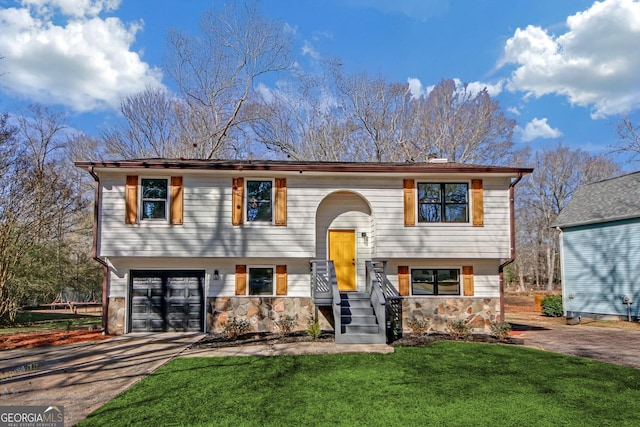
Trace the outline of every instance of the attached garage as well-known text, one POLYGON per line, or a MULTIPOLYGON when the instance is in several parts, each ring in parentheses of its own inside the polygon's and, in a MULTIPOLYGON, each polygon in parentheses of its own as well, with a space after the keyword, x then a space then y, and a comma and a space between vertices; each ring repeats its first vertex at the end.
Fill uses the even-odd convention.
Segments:
POLYGON ((191 332, 203 332, 204 298, 204 271, 148 270, 131 270, 130 277, 129 332, 161 332, 168 331, 191 332))

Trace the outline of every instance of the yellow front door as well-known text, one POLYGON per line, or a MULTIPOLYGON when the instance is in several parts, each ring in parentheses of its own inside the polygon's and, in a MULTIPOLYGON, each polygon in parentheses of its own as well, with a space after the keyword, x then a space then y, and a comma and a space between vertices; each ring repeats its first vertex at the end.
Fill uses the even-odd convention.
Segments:
POLYGON ((355 291, 356 287, 355 234, 355 230, 329 230, 329 259, 334 262, 338 286, 339 289, 345 291, 355 291))

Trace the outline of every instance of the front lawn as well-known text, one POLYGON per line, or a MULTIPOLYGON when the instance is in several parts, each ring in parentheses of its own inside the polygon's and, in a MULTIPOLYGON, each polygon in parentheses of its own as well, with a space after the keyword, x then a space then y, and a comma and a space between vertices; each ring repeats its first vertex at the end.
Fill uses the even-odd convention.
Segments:
POLYGON ((433 425, 456 426, 640 426, 640 370, 520 347, 460 342, 442 341, 422 348, 397 348, 394 354, 323 355, 269 357, 177 358, 89 416, 80 426, 119 425, 160 426, 168 425, 255 426, 420 426, 433 425))

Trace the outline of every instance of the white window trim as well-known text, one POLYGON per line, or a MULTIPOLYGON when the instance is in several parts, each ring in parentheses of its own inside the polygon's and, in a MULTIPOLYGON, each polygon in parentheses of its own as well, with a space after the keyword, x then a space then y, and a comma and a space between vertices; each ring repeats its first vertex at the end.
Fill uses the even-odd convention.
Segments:
POLYGON ((450 227, 471 226, 473 225, 472 214, 473 210, 471 192, 471 180, 463 179, 445 179, 447 180, 439 179, 431 179, 427 178, 421 179, 415 178, 415 212, 414 210, 415 217, 415 222, 416 226, 422 227, 426 226, 431 227, 450 227), (441 221, 437 222, 421 222, 419 212, 419 192, 418 185, 427 183, 445 184, 460 183, 467 183, 467 222, 445 222, 441 221))
POLYGON ((171 187, 171 178, 166 176, 140 176, 138 183, 138 198, 139 202, 138 209, 138 224, 168 224, 170 220, 170 209, 171 187), (165 218, 143 218, 144 207, 143 190, 143 180, 159 180, 161 179, 167 181, 167 196, 165 202, 165 218))
POLYGON ((411 296, 422 298, 440 298, 463 297, 463 281, 462 266, 442 266, 409 266, 409 292, 411 296), (458 270, 459 284, 459 293, 454 295, 453 294, 441 295, 430 295, 414 294, 413 291, 412 269, 421 269, 444 270, 458 270))
POLYGON ((277 278, 276 269, 276 265, 247 265, 246 284, 246 296, 251 297, 267 297, 276 296, 276 276, 277 278), (250 294, 250 278, 251 274, 250 273, 251 269, 257 269, 260 268, 268 268, 272 269, 272 294, 250 294))
POLYGON ((243 224, 255 227, 266 226, 271 226, 275 224, 275 178, 248 177, 244 177, 244 207, 243 216, 244 220, 243 224), (271 221, 253 221, 249 220, 248 215, 249 202, 248 197, 248 185, 249 181, 267 182, 271 182, 271 221))

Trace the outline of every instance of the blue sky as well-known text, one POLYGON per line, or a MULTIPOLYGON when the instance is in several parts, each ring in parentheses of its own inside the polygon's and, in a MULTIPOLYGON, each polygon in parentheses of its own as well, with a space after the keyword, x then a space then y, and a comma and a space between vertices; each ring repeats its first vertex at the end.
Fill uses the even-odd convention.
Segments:
MULTIPOLYGON (((480 88, 486 86, 508 116, 518 121, 518 131, 515 138, 518 147, 553 147, 559 142, 597 154, 618 141, 615 125, 624 114, 640 120, 640 2, 632 0, 606 0, 598 2, 577 0, 432 0, 262 0, 258 2, 263 15, 279 20, 294 31, 296 59, 309 67, 322 58, 340 57, 347 72, 362 72, 411 85, 414 92, 425 91, 442 79, 453 78, 480 88)), ((20 108, 34 101, 65 112, 72 127, 94 136, 118 120, 117 106, 120 98, 150 85, 171 85, 161 72, 166 36, 170 29, 194 31, 204 10, 221 8, 225 2, 217 0, 0 0, 0 74, 0 111, 19 113, 20 108)))

